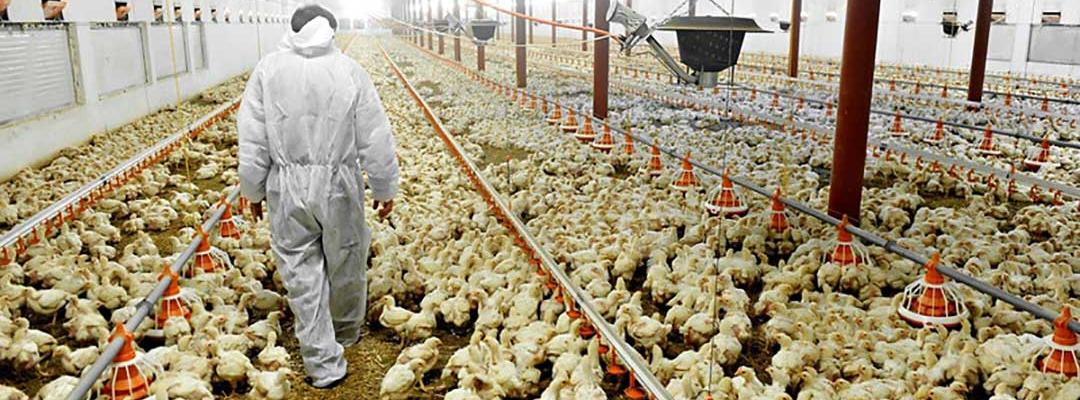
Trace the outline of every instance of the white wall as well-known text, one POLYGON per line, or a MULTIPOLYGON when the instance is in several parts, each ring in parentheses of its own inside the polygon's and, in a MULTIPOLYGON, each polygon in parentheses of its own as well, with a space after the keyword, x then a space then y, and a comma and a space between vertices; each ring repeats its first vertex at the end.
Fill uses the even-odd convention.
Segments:
MULTIPOLYGON (((268 17, 282 15, 284 8, 280 2, 259 2, 240 0, 201 0, 204 20, 210 19, 209 7, 228 7, 232 15, 232 23, 203 22, 204 28, 200 30, 197 23, 183 22, 184 28, 174 30, 192 35, 186 42, 180 34, 174 34, 171 47, 176 49, 178 70, 187 70, 172 77, 159 75, 172 75, 172 58, 169 49, 164 50, 151 38, 153 30, 168 32, 146 21, 136 21, 113 26, 89 22, 66 22, 71 58, 68 67, 75 79, 74 104, 58 110, 44 112, 0 124, 0 181, 8 179, 23 168, 48 161, 62 149, 84 143, 94 134, 112 129, 176 103, 178 84, 180 97, 186 99, 222 82, 250 70, 263 55, 274 50, 286 29, 283 23, 268 21, 268 17), (119 48, 111 47, 102 30, 122 30, 141 33, 126 35, 133 45, 119 48), (145 72, 145 78, 136 79, 135 83, 116 91, 104 90, 116 77, 145 72), (167 70, 168 74, 154 74, 155 70, 167 70), (257 14, 264 23, 253 23, 257 14), (201 57, 205 61, 200 69, 197 62, 201 57), (200 52, 199 41, 203 44, 200 58, 195 55, 200 52), (244 15, 244 23, 239 23, 238 15, 244 15)), ((0 91, 0 104, 20 101, 11 91, 0 91)), ((182 3, 184 18, 191 18, 192 0, 186 0, 182 3)), ((64 19, 80 21, 78 8, 64 19)), ((27 58, 33 66, 33 51, 15 55, 27 58)), ((12 30, 24 29, 16 25, 8 25, 12 30)), ((149 13, 139 13, 140 18, 148 18, 149 13)), ((139 5, 151 4, 140 0, 139 5)))
MULTIPOLYGON (((915 64, 966 69, 970 64, 974 31, 962 32, 955 38, 945 38, 940 25, 942 11, 956 9, 960 21, 974 20, 978 0, 881 0, 877 55, 878 62, 915 64), (904 12, 912 12, 917 15, 914 23, 901 22, 904 12)), ((1080 24, 1080 0, 996 0, 994 10, 1006 12, 1007 23, 1015 33, 1010 37, 997 33, 998 27, 992 28, 991 47, 1011 48, 1012 54, 1004 60, 989 60, 988 69, 1001 72, 1010 71, 1017 74, 1068 75, 1080 78, 1080 66, 1075 65, 1028 62, 1028 46, 1032 24, 1040 24, 1042 11, 1061 11, 1063 24, 1080 24), (992 42, 996 39, 1011 42, 1004 44, 992 42)), ((801 41, 802 55, 840 58, 841 53, 847 0, 803 0, 803 15, 805 19, 801 41), (829 11, 838 15, 835 22, 826 21, 826 15, 829 11)), ((743 51, 787 54, 788 36, 769 17, 774 14, 781 20, 790 20, 791 0, 733 0, 716 0, 738 16, 753 16, 761 27, 775 32, 748 35, 743 51)), ((657 18, 665 17, 683 0, 634 0, 633 8, 644 15, 657 18)), ((558 19, 574 23, 581 22, 581 0, 557 0, 558 19)), ((551 15, 551 0, 534 0, 534 14, 548 19, 551 15)), ((707 0, 698 0, 698 15, 716 15, 720 12, 707 0)), ((580 38, 580 33, 560 29, 560 38, 580 38)), ((550 38, 550 28, 542 27, 535 32, 538 38, 550 38)), ((661 32, 658 36, 663 42, 674 44, 674 35, 661 32)), ((1080 48, 1064 48, 1060 51, 1080 53, 1080 48)), ((590 8, 589 16, 590 22, 594 14, 590 8)), ((622 27, 612 27, 618 33, 622 27)))

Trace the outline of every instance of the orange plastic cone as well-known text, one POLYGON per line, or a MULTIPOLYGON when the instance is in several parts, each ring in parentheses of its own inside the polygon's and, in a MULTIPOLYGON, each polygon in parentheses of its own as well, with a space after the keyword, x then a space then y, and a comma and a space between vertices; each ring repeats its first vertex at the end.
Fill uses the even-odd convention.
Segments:
POLYGON ((672 184, 672 188, 681 191, 685 191, 697 185, 698 181, 694 173, 692 164, 690 162, 690 152, 688 152, 682 161, 680 174, 677 180, 672 184))

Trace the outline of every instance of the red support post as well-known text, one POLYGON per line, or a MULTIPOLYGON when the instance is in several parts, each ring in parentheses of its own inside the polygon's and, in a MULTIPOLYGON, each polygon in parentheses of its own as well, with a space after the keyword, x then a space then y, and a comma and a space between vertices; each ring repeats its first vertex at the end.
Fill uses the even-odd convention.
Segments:
POLYGON ((839 107, 834 147, 828 210, 830 215, 839 218, 845 215, 855 224, 859 223, 862 196, 870 106, 872 94, 880 9, 880 0, 863 0, 849 4, 846 16, 839 96, 839 107))
POLYGON ((974 102, 981 102, 982 98, 985 72, 988 48, 988 43, 992 16, 993 0, 979 0, 971 64, 969 77, 968 100, 974 102))
MULTIPOLYGON (((461 41, 459 33, 455 33, 454 44, 454 53, 455 61, 461 63, 461 41)), ((454 7, 453 11, 454 15, 459 21, 461 20, 460 7, 460 0, 454 0, 454 7)))
MULTIPOLYGON (((594 63, 593 67, 594 77, 594 86, 593 113, 595 117, 602 120, 606 120, 608 115, 609 73, 610 39, 604 38, 596 42, 594 46, 594 63)), ((610 5, 610 0, 595 0, 595 14, 596 28, 605 31, 609 30, 609 24, 606 18, 606 14, 610 5)))
MULTIPOLYGON (((527 85, 527 67, 526 28, 526 18, 515 17, 514 24, 515 24, 514 37, 516 45, 516 75, 518 88, 525 88, 527 85)), ((516 0, 516 12, 523 14, 526 12, 525 0, 516 0)))
POLYGON ((788 75, 794 78, 798 78, 798 64, 800 52, 801 15, 802 0, 792 0, 792 5, 791 24, 789 38, 788 71, 788 75))

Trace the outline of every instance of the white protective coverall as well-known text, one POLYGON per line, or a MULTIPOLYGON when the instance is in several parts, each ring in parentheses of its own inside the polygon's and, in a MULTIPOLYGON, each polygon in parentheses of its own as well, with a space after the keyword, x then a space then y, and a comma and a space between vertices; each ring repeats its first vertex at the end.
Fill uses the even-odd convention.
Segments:
POLYGON ((306 370, 314 386, 326 386, 344 377, 347 370, 342 348, 358 341, 365 320, 367 295, 366 266, 371 237, 364 215, 364 182, 362 173, 366 171, 375 201, 393 200, 398 190, 399 171, 391 129, 374 85, 366 71, 334 46, 334 31, 326 19, 319 16, 307 23, 299 33, 288 32, 278 51, 261 60, 248 81, 238 116, 239 144, 239 172, 242 194, 255 203, 267 198, 273 248, 296 321, 295 330, 306 370))

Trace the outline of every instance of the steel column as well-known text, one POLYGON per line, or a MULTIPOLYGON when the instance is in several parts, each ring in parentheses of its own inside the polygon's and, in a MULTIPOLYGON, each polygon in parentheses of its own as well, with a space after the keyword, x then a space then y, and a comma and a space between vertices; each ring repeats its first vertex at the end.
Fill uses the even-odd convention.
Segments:
MULTIPOLYGON (((606 120, 608 116, 609 74, 610 39, 604 38, 596 42, 594 46, 594 61, 593 70, 594 74, 593 97, 593 111, 594 117, 602 120, 606 120)), ((595 0, 595 14, 596 28, 605 31, 609 31, 609 24, 606 18, 606 14, 610 5, 610 0, 595 0)))
POLYGON ((992 16, 993 0, 979 0, 971 64, 969 76, 968 99, 969 101, 981 103, 983 90, 988 47, 988 43, 992 16))
MULTIPOLYGON (((485 47, 483 43, 477 41, 477 48, 476 52, 477 62, 477 67, 478 71, 486 71, 486 60, 485 47)), ((475 9, 475 19, 479 20, 484 18, 484 14, 483 7, 478 5, 475 9)), ((498 31, 498 27, 496 27, 496 34, 498 31)))
MULTIPOLYGON (((551 4, 552 12, 552 21, 558 21, 557 12, 557 0, 552 0, 551 4)), ((551 27, 551 40, 553 47, 557 42, 557 27, 553 25, 551 27)))
POLYGON ((828 210, 830 215, 838 218, 846 214, 854 224, 859 224, 866 153, 867 137, 874 73, 880 9, 880 0, 864 0, 849 3, 846 16, 839 96, 839 110, 835 137, 828 210))
POLYGON ((802 0, 792 0, 792 5, 791 24, 789 36, 788 73, 789 77, 798 78, 798 67, 800 51, 801 15, 802 0))
MULTIPOLYGON (((526 29, 526 18, 515 17, 515 25, 516 61, 516 75, 518 88, 525 88, 527 85, 527 66, 526 29)), ((520 14, 525 14, 526 10, 525 0, 516 0, 516 12, 520 14)))
MULTIPOLYGON (((588 0, 582 0, 583 7, 582 8, 582 26, 588 26, 588 0)), ((588 49, 588 31, 582 31, 582 51, 587 53, 588 49)))
MULTIPOLYGON (((534 27, 535 23, 528 21, 528 44, 535 44, 534 35, 534 27)), ((535 16, 533 9, 533 1, 531 0, 528 3, 528 16, 535 16)))
POLYGON ((433 7, 431 1, 435 0, 428 0, 427 9, 427 21, 426 28, 429 29, 427 35, 427 46, 429 50, 434 50, 434 36, 430 29, 433 28, 433 17, 432 19, 433 7))
MULTIPOLYGON (((445 44, 444 43, 444 36, 439 34, 438 39, 438 51, 440 55, 444 55, 445 44)), ((445 17, 443 10, 442 0, 435 0, 437 4, 437 13, 436 17, 440 19, 445 17)))
MULTIPOLYGON (((455 32, 454 45, 454 58, 456 62, 461 62, 461 40, 459 32, 455 32)), ((455 17, 459 21, 461 21, 460 8, 460 0, 454 0, 454 4, 453 13, 455 17)))

